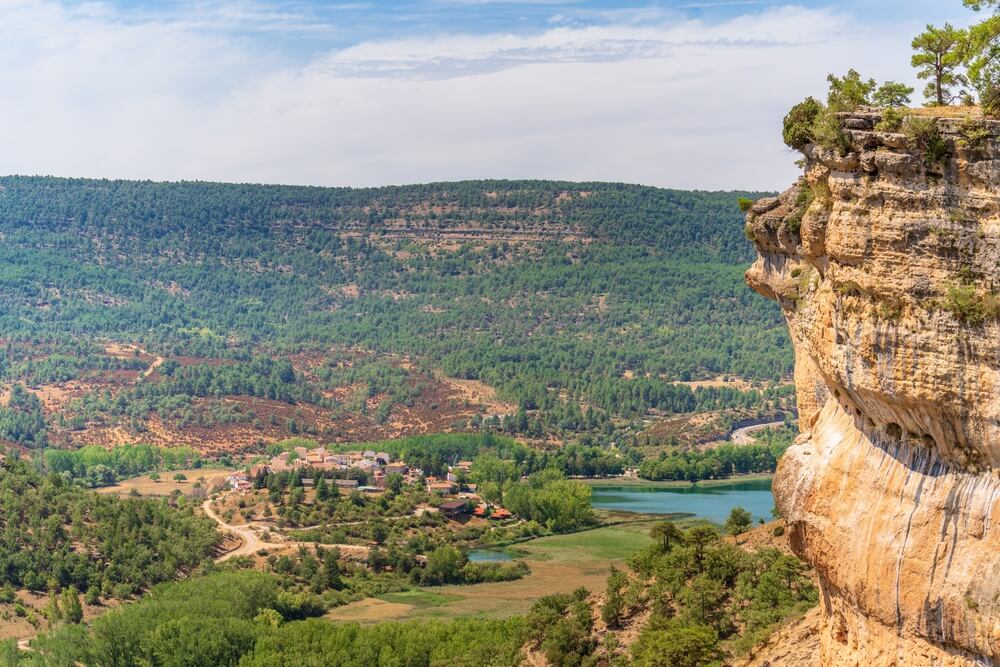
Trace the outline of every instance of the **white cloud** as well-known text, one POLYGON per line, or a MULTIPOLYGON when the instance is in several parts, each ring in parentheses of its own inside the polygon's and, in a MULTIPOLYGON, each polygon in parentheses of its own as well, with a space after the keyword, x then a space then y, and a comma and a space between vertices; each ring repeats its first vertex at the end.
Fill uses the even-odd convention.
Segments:
MULTIPOLYGON (((0 172, 112 177, 360 185, 488 177, 620 180, 683 188, 778 188, 793 177, 792 157, 779 142, 780 117, 793 101, 822 91, 824 74, 854 66, 876 77, 907 78, 909 25, 874 34, 863 32, 849 17, 829 11, 782 7, 710 25, 663 16, 659 22, 552 28, 534 35, 443 35, 362 44, 322 55, 304 64, 228 33, 201 30, 191 21, 153 17, 125 20, 100 3, 75 9, 45 0, 8 0, 0 6, 0 82, 7 102, 0 109, 0 172)), ((257 20, 250 4, 232 20, 257 20)))
POLYGON ((633 23, 582 27, 557 27, 535 35, 496 34, 485 37, 465 35, 365 43, 333 53, 317 65, 326 66, 332 74, 351 76, 408 76, 423 75, 433 77, 463 75, 534 63, 598 62, 672 58, 695 55, 698 48, 716 50, 729 48, 793 46, 848 35, 848 25, 844 18, 828 11, 811 11, 794 8, 780 8, 750 17, 740 17, 721 24, 711 25, 696 21, 640 26, 633 23))

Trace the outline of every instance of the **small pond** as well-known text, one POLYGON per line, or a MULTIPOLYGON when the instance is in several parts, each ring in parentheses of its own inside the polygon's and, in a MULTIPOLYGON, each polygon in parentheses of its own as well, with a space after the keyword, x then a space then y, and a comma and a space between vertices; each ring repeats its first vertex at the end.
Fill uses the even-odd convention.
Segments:
POLYGON ((491 562, 508 561, 513 560, 512 555, 504 548, 484 548, 471 549, 468 553, 468 557, 471 562, 491 562))

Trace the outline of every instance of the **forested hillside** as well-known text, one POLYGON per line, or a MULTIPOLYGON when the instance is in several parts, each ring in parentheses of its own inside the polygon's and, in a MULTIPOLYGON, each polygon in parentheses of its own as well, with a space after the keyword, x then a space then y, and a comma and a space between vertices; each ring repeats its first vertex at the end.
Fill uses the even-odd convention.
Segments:
POLYGON ((536 437, 555 432, 610 433, 623 422, 651 414, 671 414, 735 407, 761 411, 788 399, 765 385, 791 373, 791 353, 777 307, 745 290, 741 276, 751 254, 735 199, 748 193, 679 192, 624 184, 490 181, 363 189, 79 180, 12 177, 0 179, 0 335, 7 344, 0 361, 0 381, 55 388, 36 401, 18 390, 0 412, 0 437, 33 446, 95 428, 121 428, 136 436, 148 431, 242 424, 249 431, 278 438, 303 431, 353 439, 360 419, 376 429, 367 436, 394 437, 422 420, 436 431, 521 409, 525 419, 511 420, 510 428, 536 437), (497 391, 496 401, 471 399, 441 377, 480 382, 497 391), (755 381, 757 386, 690 387, 683 382, 724 375, 755 381))

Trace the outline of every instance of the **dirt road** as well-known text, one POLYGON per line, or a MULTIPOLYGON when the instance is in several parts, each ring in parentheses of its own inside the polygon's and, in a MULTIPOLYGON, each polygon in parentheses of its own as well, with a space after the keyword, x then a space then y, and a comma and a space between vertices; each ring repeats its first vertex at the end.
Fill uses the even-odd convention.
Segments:
POLYGON ((237 556, 251 555, 269 546, 273 546, 261 541, 254 530, 246 526, 237 526, 226 523, 215 513, 211 506, 211 500, 207 500, 201 505, 204 512, 217 523, 222 531, 234 534, 242 539, 243 544, 235 550, 230 551, 215 560, 221 562, 237 556))
MULTIPOLYGON (((139 377, 140 379, 144 379, 149 377, 158 367, 164 363, 165 359, 161 356, 157 356, 151 363, 148 368, 143 371, 139 377)), ((144 350, 139 349, 144 353, 146 353, 144 350)))
POLYGON ((220 530, 237 535, 244 542, 241 546, 216 558, 216 562, 221 562, 237 556, 252 555, 266 549, 297 548, 301 547, 310 548, 321 546, 329 549, 336 548, 345 556, 357 559, 368 559, 369 547, 361 545, 333 544, 320 544, 315 542, 285 541, 273 528, 269 529, 275 542, 265 542, 261 540, 256 531, 248 526, 237 526, 226 523, 215 513, 211 506, 211 500, 206 500, 202 505, 203 511, 219 525, 220 530))

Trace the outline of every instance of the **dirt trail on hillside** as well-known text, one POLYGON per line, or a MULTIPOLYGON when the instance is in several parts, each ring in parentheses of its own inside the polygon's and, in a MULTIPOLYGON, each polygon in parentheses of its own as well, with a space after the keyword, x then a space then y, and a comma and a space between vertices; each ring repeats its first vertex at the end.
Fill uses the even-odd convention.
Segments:
POLYGON ((238 556, 250 556, 267 549, 280 549, 304 547, 309 549, 313 549, 319 546, 329 549, 337 549, 344 555, 357 559, 367 559, 369 547, 361 545, 337 544, 324 544, 316 542, 298 541, 286 541, 273 528, 269 528, 270 534, 282 541, 274 542, 264 542, 250 525, 238 526, 227 523, 215 513, 211 506, 211 500, 207 500, 202 503, 202 508, 206 515, 217 523, 221 531, 235 535, 242 540, 242 545, 216 558, 216 562, 222 562, 238 556))

